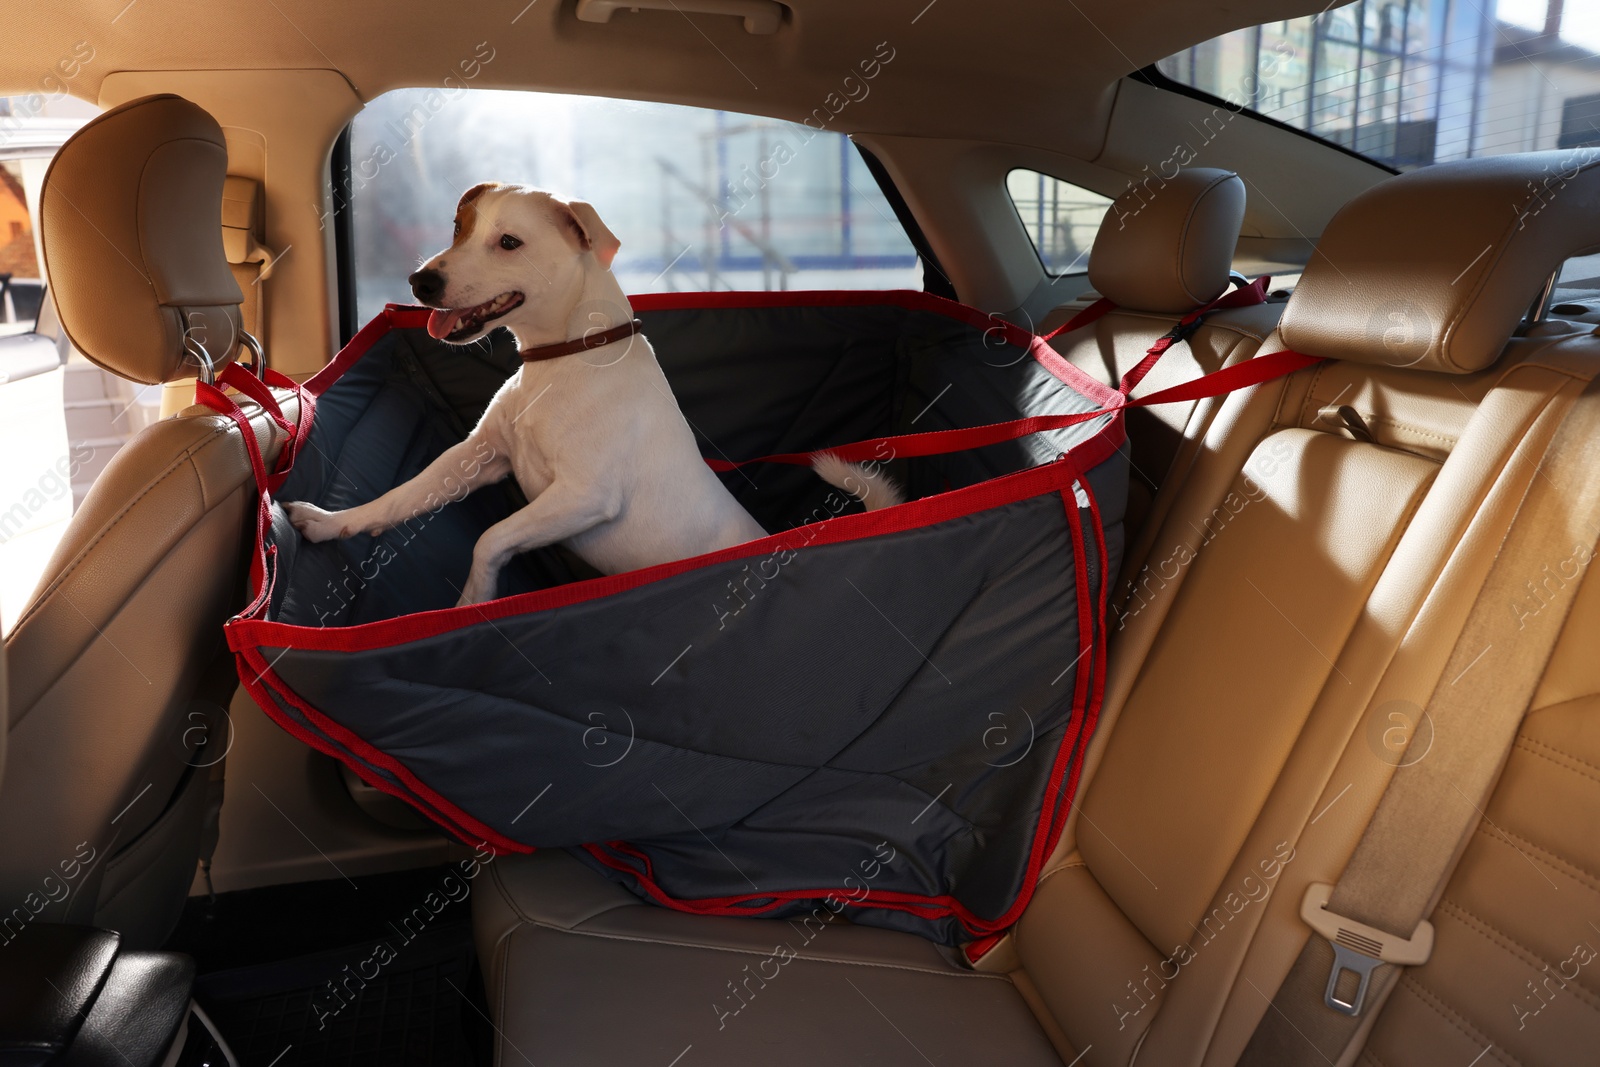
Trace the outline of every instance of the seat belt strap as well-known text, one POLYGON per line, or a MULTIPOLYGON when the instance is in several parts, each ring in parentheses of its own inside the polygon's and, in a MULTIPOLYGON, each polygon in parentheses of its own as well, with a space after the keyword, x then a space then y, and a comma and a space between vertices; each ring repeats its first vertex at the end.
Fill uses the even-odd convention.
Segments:
POLYGON ((240 309, 242 328, 264 343, 266 323, 265 294, 261 283, 268 275, 275 260, 272 250, 260 241, 263 232, 260 187, 256 180, 243 176, 229 175, 225 178, 221 220, 224 248, 232 273, 244 296, 240 309))
POLYGON ((1557 642, 1600 534, 1600 381, 1590 382, 1566 413, 1531 479, 1425 710, 1434 727, 1425 757, 1397 767, 1337 886, 1311 885, 1301 910, 1314 932, 1284 981, 1239 1061, 1240 1067, 1336 1064, 1357 1034, 1369 1003, 1379 1002, 1404 967, 1427 962, 1434 933, 1426 918, 1468 835, 1476 828, 1557 642), (1525 599, 1527 578, 1553 559, 1572 559, 1579 571, 1532 614, 1510 610, 1525 599), (1470 671, 1472 684, 1456 685, 1470 671))

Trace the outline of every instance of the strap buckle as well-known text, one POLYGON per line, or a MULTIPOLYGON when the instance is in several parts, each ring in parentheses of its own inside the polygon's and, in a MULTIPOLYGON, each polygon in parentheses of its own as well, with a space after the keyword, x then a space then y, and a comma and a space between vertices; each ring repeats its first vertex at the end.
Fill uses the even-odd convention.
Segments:
POLYGON ((1334 959, 1324 996, 1325 1006, 1344 1015, 1355 1016, 1361 1014, 1372 973, 1381 965, 1417 966, 1425 963, 1431 955, 1435 930, 1430 922, 1423 920, 1408 940, 1329 911, 1326 906, 1335 888, 1327 883, 1312 883, 1307 889, 1301 905, 1301 917, 1316 933, 1328 940, 1334 951, 1334 959), (1340 979, 1346 971, 1357 975, 1360 983, 1350 1000, 1340 1000, 1337 989, 1340 979))
POLYGON ((1204 316, 1196 313, 1193 318, 1181 320, 1170 329, 1164 337, 1170 338, 1170 346, 1189 341, 1205 323, 1204 316))

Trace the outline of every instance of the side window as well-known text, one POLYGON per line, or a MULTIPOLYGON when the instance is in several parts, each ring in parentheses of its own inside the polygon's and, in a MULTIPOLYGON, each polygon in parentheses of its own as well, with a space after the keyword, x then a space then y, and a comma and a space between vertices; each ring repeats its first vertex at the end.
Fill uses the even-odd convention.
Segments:
POLYGON ((450 244, 455 205, 463 191, 482 181, 523 182, 591 203, 622 244, 613 268, 626 292, 748 289, 921 288, 921 273, 914 248, 854 145, 841 134, 801 124, 683 106, 542 93, 458 88, 454 90, 396 90, 375 99, 352 123, 349 186, 335 191, 335 205, 351 205, 358 316, 364 323, 390 301, 414 303, 406 278, 420 262, 450 244))
POLYGON ((29 198, 24 183, 24 160, 17 158, 0 159, 0 337, 29 332, 38 318, 43 289, 37 254, 29 198))
POLYGON ((100 109, 66 94, 60 77, 40 82, 40 93, 0 99, 0 451, 9 458, 0 468, 0 628, 8 632, 29 600, 77 506, 106 462, 131 435, 159 412, 159 389, 144 389, 103 371, 72 350, 61 330, 47 291, 37 235, 37 202, 44 175, 57 149, 100 109))
POLYGON ((1095 235, 1112 199, 1038 172, 1016 168, 1007 174, 1007 189, 1046 272, 1053 274, 1071 274, 1086 272, 1089 254, 1095 235))

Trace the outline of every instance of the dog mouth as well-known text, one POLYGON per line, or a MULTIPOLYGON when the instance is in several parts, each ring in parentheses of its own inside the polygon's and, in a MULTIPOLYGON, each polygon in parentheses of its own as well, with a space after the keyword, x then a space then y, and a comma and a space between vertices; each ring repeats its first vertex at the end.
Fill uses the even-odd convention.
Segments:
POLYGON ((431 311, 426 328, 431 337, 449 342, 463 340, 479 331, 482 327, 508 313, 524 302, 524 296, 521 292, 510 291, 499 295, 488 301, 471 307, 459 309, 438 309, 431 311))

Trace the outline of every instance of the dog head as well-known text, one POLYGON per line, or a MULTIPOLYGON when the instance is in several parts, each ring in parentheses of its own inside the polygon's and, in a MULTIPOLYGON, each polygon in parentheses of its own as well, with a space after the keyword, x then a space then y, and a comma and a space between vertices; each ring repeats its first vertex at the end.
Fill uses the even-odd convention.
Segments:
POLYGON ((433 257, 408 278, 416 299, 433 310, 427 329, 433 337, 458 345, 473 342, 498 325, 563 323, 583 290, 585 274, 594 265, 607 272, 621 244, 589 204, 579 201, 564 201, 541 189, 502 183, 482 183, 467 190, 458 202, 452 246, 433 257))

